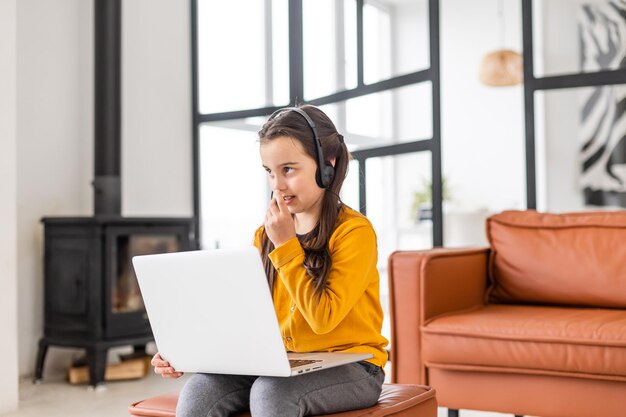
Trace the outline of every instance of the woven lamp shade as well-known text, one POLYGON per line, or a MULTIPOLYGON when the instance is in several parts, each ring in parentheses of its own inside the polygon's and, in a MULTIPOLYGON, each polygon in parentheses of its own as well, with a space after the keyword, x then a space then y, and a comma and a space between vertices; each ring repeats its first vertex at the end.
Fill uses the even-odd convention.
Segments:
POLYGON ((498 50, 489 53, 483 57, 479 67, 479 79, 481 83, 490 86, 511 86, 519 84, 523 82, 523 74, 522 57, 519 53, 512 50, 498 50))

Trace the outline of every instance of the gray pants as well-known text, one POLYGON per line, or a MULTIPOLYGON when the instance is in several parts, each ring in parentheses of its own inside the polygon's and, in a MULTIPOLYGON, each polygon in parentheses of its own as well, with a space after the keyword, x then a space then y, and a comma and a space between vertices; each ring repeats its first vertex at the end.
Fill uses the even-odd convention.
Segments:
POLYGON ((359 362, 292 377, 265 377, 212 374, 194 374, 187 381, 180 394, 176 412, 176 417, 224 417, 231 416, 243 411, 250 410, 253 417, 300 417, 308 415, 328 414, 369 407, 377 403, 384 379, 384 374, 381 368, 366 362, 359 362))

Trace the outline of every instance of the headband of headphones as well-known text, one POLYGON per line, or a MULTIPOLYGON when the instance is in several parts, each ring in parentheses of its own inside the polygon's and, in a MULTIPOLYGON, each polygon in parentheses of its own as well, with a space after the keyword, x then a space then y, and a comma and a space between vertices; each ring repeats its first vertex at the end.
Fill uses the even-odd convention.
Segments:
MULTIPOLYGON (((303 117, 312 131, 315 145, 318 168, 316 172, 316 181, 319 187, 326 188, 330 185, 334 177, 334 169, 330 163, 325 160, 320 140, 317 134, 316 125, 309 115, 303 110, 297 107, 288 107, 279 109, 272 113, 268 120, 269 121, 273 120, 277 115, 288 111, 292 111, 297 113, 303 117)), ((343 136, 339 134, 339 141, 343 144, 343 136)))

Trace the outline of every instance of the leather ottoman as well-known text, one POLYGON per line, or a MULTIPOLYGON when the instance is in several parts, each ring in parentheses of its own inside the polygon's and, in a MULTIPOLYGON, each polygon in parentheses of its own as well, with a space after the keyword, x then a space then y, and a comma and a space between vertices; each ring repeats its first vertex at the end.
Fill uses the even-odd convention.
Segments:
MULTIPOLYGON (((378 403, 374 406, 369 408, 327 415, 325 416, 352 417, 366 416, 371 417, 389 416, 404 417, 437 417, 437 403, 435 395, 435 390, 430 387, 419 385, 397 384, 384 384, 378 403)), ((175 417, 175 409, 179 394, 175 392, 143 400, 133 404, 129 407, 130 415, 137 417, 175 417)), ((239 413, 236 417, 250 417, 250 412, 239 413)))

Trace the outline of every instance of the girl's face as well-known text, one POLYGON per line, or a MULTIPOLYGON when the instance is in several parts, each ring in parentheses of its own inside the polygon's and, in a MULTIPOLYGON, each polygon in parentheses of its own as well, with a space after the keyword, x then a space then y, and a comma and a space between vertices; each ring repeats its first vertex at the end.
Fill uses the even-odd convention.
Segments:
POLYGON ((317 167, 316 161, 307 154, 299 141, 287 136, 282 136, 261 142, 260 153, 263 166, 267 172, 270 186, 276 196, 282 196, 291 214, 308 213, 315 214, 320 207, 324 191, 316 185, 315 175, 317 167))

